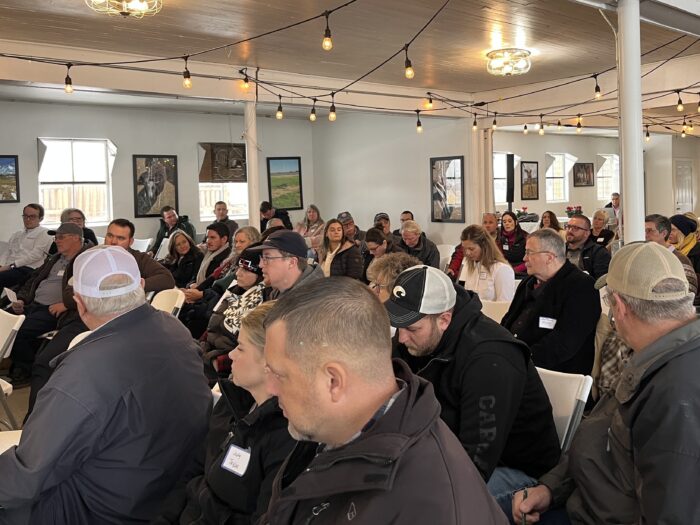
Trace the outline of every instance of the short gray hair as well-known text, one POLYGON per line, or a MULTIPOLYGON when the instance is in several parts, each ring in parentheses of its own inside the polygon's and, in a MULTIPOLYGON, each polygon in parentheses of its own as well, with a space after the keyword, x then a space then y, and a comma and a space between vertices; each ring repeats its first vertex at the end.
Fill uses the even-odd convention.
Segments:
MULTIPOLYGON (((680 299, 666 300, 665 301, 640 299, 626 295, 609 288, 609 292, 614 292, 618 295, 634 316, 641 321, 647 323, 670 320, 680 320, 692 318, 696 315, 695 308, 693 304, 694 296, 692 292, 680 299)), ((670 293, 682 291, 687 289, 687 283, 675 278, 668 278, 661 281, 653 288, 653 292, 660 293, 670 293)), ((610 302, 615 303, 615 297, 609 293, 610 302)))
POLYGON ((79 213, 81 216, 83 221, 85 222, 86 218, 84 214, 81 209, 75 208, 65 208, 61 213, 60 218, 60 222, 63 223, 69 222, 69 218, 70 214, 75 213, 79 213))
POLYGON ((414 233, 419 236, 422 232, 420 225, 416 221, 412 220, 406 220, 401 224, 400 232, 403 233, 404 231, 414 233))
MULTIPOLYGON (((103 298, 96 298, 84 296, 80 296, 87 312, 96 317, 107 317, 119 315, 145 304, 146 301, 144 289, 140 286, 132 291, 118 296, 103 298)), ((132 282, 131 277, 125 274, 116 274, 106 277, 100 284, 99 290, 108 290, 117 289, 128 285, 132 282)))
POLYGON ((548 228, 544 228, 535 231, 529 235, 529 238, 539 239, 540 249, 544 251, 548 251, 554 254, 557 259, 562 260, 566 259, 566 244, 559 234, 559 233, 552 229, 548 228))

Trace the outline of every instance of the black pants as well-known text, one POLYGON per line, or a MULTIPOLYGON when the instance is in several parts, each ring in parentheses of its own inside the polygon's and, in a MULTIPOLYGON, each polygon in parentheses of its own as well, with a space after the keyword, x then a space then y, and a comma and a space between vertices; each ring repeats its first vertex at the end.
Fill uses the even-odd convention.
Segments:
POLYGON ((32 373, 29 398, 29 403, 28 412, 25 418, 25 422, 31 413, 37 397, 38 393, 49 380, 53 372, 54 368, 50 366, 50 362, 55 358, 67 350, 70 343, 74 337, 89 329, 78 319, 67 324, 61 328, 51 341, 49 341, 37 352, 32 369, 32 373))
POLYGON ((29 277, 35 270, 30 267, 24 266, 0 272, 0 290, 5 287, 11 288, 23 285, 29 277))
POLYGON ((24 307, 24 314, 26 318, 17 334, 11 353, 12 363, 11 372, 20 369, 27 374, 31 373, 32 364, 34 361, 35 355, 42 341, 36 338, 44 333, 55 329, 57 324, 57 318, 49 312, 49 306, 36 303, 30 303, 24 307))

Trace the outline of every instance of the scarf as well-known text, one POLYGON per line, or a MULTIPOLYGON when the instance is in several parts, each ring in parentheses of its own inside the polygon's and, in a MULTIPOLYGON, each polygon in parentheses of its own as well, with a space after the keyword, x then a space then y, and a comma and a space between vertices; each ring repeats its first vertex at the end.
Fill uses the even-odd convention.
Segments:
POLYGON ((228 248, 228 245, 224 245, 218 250, 214 252, 207 251, 204 255, 203 260, 199 268, 195 281, 197 285, 201 284, 207 277, 207 269, 210 263, 215 257, 228 248))
POLYGON ((672 246, 676 247, 674 248, 684 255, 687 256, 690 251, 694 248, 697 242, 697 238, 694 231, 689 234, 685 236, 681 243, 679 243, 672 246))

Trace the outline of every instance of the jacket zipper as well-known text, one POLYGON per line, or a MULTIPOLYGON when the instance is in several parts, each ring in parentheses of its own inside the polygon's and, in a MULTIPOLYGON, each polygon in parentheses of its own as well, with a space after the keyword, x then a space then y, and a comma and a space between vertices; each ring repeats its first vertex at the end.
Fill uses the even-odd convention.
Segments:
POLYGON ((444 358, 439 357, 435 357, 430 360, 424 367, 419 370, 419 371, 415 374, 420 376, 427 368, 431 366, 432 363, 437 361, 444 362, 449 362, 449 360, 444 358))
POLYGON ((317 518, 319 514, 326 510, 330 505, 330 503, 329 502, 325 502, 321 504, 314 507, 313 507, 311 516, 308 518, 305 525, 309 525, 310 524, 317 518))

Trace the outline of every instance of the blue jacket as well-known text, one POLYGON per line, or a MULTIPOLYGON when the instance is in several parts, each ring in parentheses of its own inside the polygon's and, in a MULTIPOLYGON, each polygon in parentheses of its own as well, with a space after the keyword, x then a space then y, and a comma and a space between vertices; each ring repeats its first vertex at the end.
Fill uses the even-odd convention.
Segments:
POLYGON ((211 399, 196 346, 186 329, 176 319, 145 304, 101 326, 77 345, 54 360, 56 370, 38 396, 35 407, 24 428, 20 444, 0 455, 0 512, 0 522, 41 524, 90 525, 98 523, 130 524, 145 523, 154 518, 162 501, 191 460, 191 453, 206 435, 211 399))

